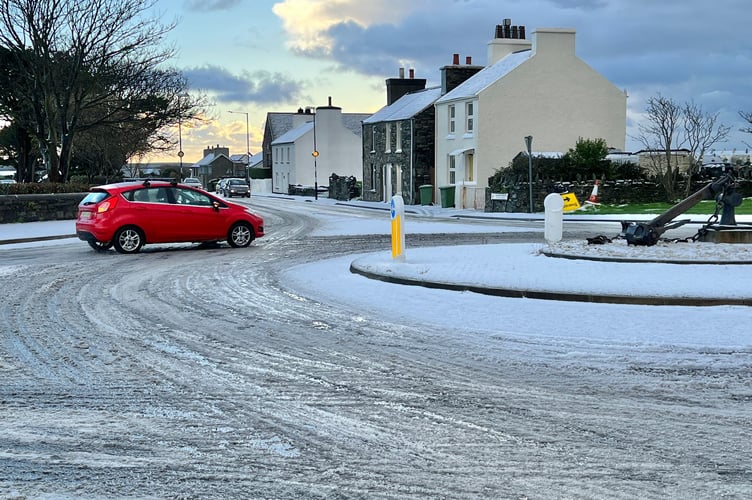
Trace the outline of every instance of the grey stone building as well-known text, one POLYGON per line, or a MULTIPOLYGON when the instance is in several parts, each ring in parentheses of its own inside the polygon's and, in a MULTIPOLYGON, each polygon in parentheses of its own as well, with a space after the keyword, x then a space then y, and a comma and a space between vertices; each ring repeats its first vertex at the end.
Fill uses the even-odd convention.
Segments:
POLYGON ((410 69, 409 78, 404 78, 404 69, 400 69, 399 78, 386 79, 387 105, 363 122, 363 180, 362 199, 366 201, 389 201, 394 194, 401 194, 406 204, 418 204, 427 200, 420 200, 420 186, 435 183, 435 101, 479 71, 483 66, 473 66, 469 57, 464 65, 459 65, 459 54, 454 54, 453 65, 441 68, 441 87, 425 88, 426 80, 414 78, 414 71, 410 69))

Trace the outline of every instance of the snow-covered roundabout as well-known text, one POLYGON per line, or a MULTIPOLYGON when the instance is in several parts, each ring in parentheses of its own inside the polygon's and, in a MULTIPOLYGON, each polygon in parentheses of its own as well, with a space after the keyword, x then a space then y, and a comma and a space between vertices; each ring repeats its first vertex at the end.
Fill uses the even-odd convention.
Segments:
POLYGON ((584 241, 567 241, 550 244, 535 244, 529 243, 408 249, 404 262, 394 260, 387 252, 360 257, 351 263, 351 271, 372 278, 398 283, 476 292, 490 295, 572 301, 633 304, 710 306, 715 305, 752 305, 752 296, 749 285, 752 277, 752 245, 687 242, 660 242, 653 246, 630 246, 621 238, 604 244, 594 245, 584 241))

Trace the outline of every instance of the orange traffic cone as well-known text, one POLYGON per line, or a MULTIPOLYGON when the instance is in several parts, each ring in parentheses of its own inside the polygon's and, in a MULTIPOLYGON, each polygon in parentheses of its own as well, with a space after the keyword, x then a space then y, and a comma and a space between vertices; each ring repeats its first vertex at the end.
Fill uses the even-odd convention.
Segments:
POLYGON ((595 180, 595 184, 591 194, 588 200, 591 203, 595 203, 593 204, 599 203, 598 200, 598 190, 599 180, 595 180))

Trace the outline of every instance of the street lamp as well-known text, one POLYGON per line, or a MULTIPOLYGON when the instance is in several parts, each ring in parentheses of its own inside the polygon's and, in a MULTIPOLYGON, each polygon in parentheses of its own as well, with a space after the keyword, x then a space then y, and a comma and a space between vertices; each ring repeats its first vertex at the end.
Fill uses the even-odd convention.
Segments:
POLYGON ((247 112, 232 111, 228 111, 229 113, 240 114, 244 114, 246 117, 246 137, 247 141, 246 162, 246 177, 250 176, 249 175, 250 161, 251 152, 250 154, 250 146, 249 123, 249 113, 247 112))
MULTIPOLYGON (((179 140, 179 150, 178 154, 179 160, 179 166, 180 172, 179 174, 182 178, 183 172, 183 161, 184 153, 182 147, 182 112, 181 99, 189 96, 186 94, 180 94, 177 96, 178 110, 178 118, 179 140)), ((180 181, 181 179, 177 179, 180 181)))
POLYGON ((528 154, 529 183, 529 213, 533 213, 533 199, 532 176, 532 155, 531 153, 533 136, 529 135, 524 138, 528 154))
POLYGON ((316 133, 316 115, 314 112, 313 121, 313 150, 312 155, 314 159, 314 199, 317 200, 318 198, 317 167, 317 159, 319 155, 319 151, 317 150, 316 133))

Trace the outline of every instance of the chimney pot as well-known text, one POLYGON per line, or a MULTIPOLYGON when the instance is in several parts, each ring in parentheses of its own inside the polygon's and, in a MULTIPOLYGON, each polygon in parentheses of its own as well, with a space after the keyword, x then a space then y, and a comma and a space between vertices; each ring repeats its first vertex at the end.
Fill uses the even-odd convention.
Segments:
POLYGON ((413 68, 412 67, 409 71, 409 77, 410 79, 414 79, 415 75, 415 72, 413 68))
POLYGON ((399 77, 400 79, 404 79, 405 74, 404 73, 404 67, 400 67, 402 68, 399 68, 399 77))
POLYGON ((331 107, 332 107, 332 99, 330 95, 328 98, 328 106, 331 107))
POLYGON ((466 56, 466 65, 472 65, 472 57, 470 56, 466 56))
POLYGON ((453 54, 453 65, 459 65, 459 55, 460 54, 457 53, 453 54))

